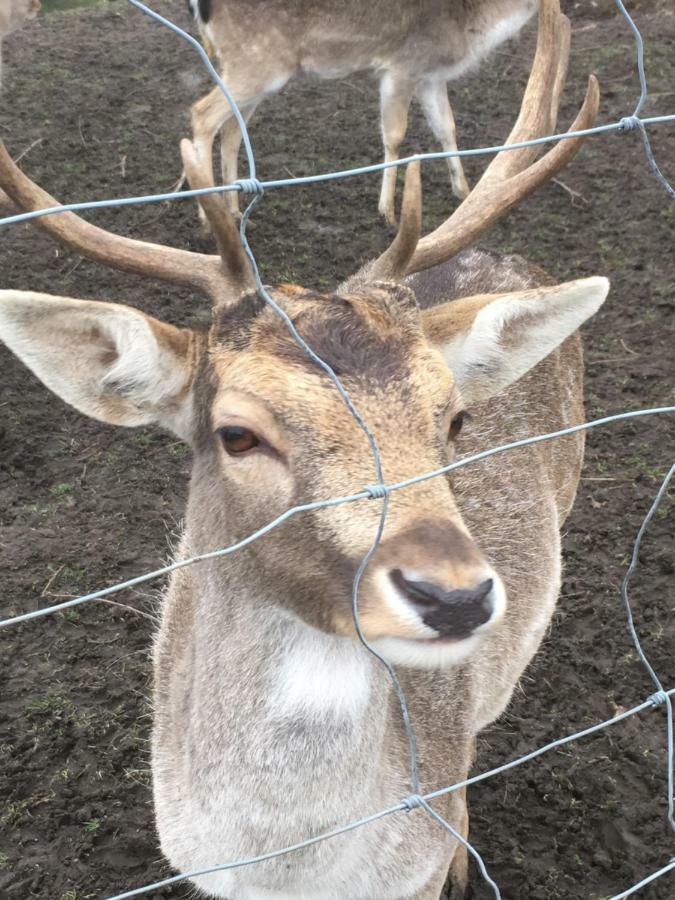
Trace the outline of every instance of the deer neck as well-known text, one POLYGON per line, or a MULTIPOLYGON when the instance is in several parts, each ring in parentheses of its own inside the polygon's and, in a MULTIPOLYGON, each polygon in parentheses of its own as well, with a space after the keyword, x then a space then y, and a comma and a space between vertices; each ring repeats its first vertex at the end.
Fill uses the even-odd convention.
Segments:
MULTIPOLYGON (((259 737, 276 734, 275 741, 304 744, 292 751, 287 746, 283 753, 295 752, 328 751, 332 738, 348 758, 347 746, 358 748, 362 734, 383 732, 389 686, 371 655, 354 639, 326 633, 306 623, 293 610, 298 597, 285 596, 283 580, 274 580, 260 570, 254 555, 242 552, 179 570, 168 591, 156 647, 156 679, 159 695, 165 679, 162 658, 170 659, 175 672, 176 659, 183 659, 186 678, 182 685, 174 680, 173 691, 192 698, 190 715, 200 718, 199 705, 218 703, 217 729, 226 743, 250 744, 252 753, 259 737)), ((180 557, 233 543, 242 534, 220 533, 217 541, 207 540, 198 510, 203 504, 191 502, 180 557)), ((213 732, 214 724, 209 717, 208 729, 213 732)))

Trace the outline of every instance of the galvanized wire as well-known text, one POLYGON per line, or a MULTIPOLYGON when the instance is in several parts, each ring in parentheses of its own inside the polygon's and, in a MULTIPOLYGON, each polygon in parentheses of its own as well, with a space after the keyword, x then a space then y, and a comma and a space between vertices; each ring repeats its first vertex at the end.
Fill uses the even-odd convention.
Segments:
POLYGON ((675 114, 645 117, 639 115, 648 95, 644 61, 644 46, 640 32, 621 0, 614 0, 636 37, 637 64, 641 87, 640 97, 633 113, 618 120, 589 128, 558 133, 509 144, 467 149, 414 154, 394 160, 325 173, 261 181, 256 178, 256 168, 247 127, 235 102, 199 42, 178 26, 137 0, 128 0, 133 6, 172 30, 196 49, 210 75, 226 96, 242 133, 249 171, 249 179, 241 179, 231 184, 121 198, 76 202, 0 218, 0 226, 20 223, 54 213, 83 211, 104 208, 197 198, 206 194, 249 190, 252 182, 265 190, 332 181, 370 174, 413 162, 434 161, 455 157, 462 158, 508 152, 526 147, 537 146, 577 137, 586 137, 613 132, 623 133, 638 127, 642 137, 647 158, 654 175, 671 197, 675 199, 675 191, 660 170, 653 153, 646 128, 647 125, 675 122, 675 114))
MULTIPOLYGON (((352 586, 352 610, 357 634, 362 643, 386 668, 398 697, 410 748, 411 794, 398 804, 318 836, 277 851, 176 876, 120 894, 109 900, 121 900, 207 873, 249 865, 292 852, 365 825, 387 815, 420 807, 452 834, 475 857, 484 878, 499 900, 499 888, 490 877, 479 853, 429 804, 430 800, 504 772, 564 744, 603 729, 637 713, 662 704, 666 706, 668 727, 668 800, 670 824, 675 828, 673 817, 673 730, 671 697, 675 689, 665 690, 642 650, 631 616, 627 588, 637 562, 641 539, 666 490, 675 468, 671 469, 644 520, 635 542, 632 560, 621 590, 635 647, 658 691, 643 703, 614 718, 569 735, 495 769, 432 792, 424 796, 419 796, 415 739, 401 685, 390 663, 373 649, 361 631, 358 610, 358 588, 362 576, 381 538, 386 518, 389 493, 498 453, 628 418, 675 411, 672 406, 621 413, 548 434, 529 437, 482 452, 440 468, 397 483, 385 484, 379 451, 375 439, 336 374, 301 338, 287 314, 273 300, 262 281, 246 236, 246 224, 266 189, 323 182, 362 175, 417 161, 490 154, 577 137, 640 129, 650 167, 672 198, 675 192, 659 169, 650 145, 645 125, 675 121, 675 114, 643 118, 639 115, 648 95, 642 36, 621 0, 615 0, 635 35, 641 92, 634 113, 617 121, 581 131, 561 133, 508 145, 413 155, 398 160, 316 175, 260 182, 256 176, 255 160, 246 124, 235 101, 198 41, 178 26, 136 0, 128 0, 132 5, 187 41, 197 51, 211 76, 226 96, 242 134, 250 176, 233 184, 186 191, 69 204, 1 218, 0 225, 9 225, 56 213, 196 197, 209 193, 234 190, 255 193, 241 220, 240 236, 254 274, 258 293, 284 322, 294 339, 334 384, 358 426, 362 429, 371 449, 377 481, 358 493, 294 507, 238 543, 184 560, 111 587, 43 609, 5 619, 0 626, 8 626, 99 598, 186 566, 234 552, 260 538, 296 513, 368 499, 382 499, 382 509, 374 542, 359 567, 352 586)), ((612 900, 621 900, 675 867, 673 861, 612 900)))
MULTIPOLYGON (((314 184, 366 175, 415 162, 434 161, 455 157, 461 158, 488 155, 552 143, 577 137, 586 137, 613 132, 621 133, 639 126, 644 137, 646 133, 644 126, 648 125, 675 122, 675 114, 640 118, 634 125, 632 116, 626 116, 615 122, 584 129, 559 133, 525 141, 472 149, 411 154, 393 161, 367 165, 334 172, 269 180, 256 180, 255 184, 265 190, 314 184)), ((0 218, 0 226, 21 223, 48 215, 71 211, 73 212, 196 198, 211 193, 246 192, 250 187, 248 180, 241 179, 234 183, 210 187, 119 198, 70 203, 0 218)), ((659 179, 667 191, 674 197, 673 190, 659 170, 659 179)), ((651 153, 648 137, 646 137, 646 145, 651 153)))
MULTIPOLYGON (((0 621, 0 628, 10 626, 55 613, 101 598, 169 574, 179 569, 230 554, 261 538, 290 518, 300 513, 352 503, 373 498, 378 486, 367 485, 362 491, 349 495, 313 502, 292 507, 251 534, 234 544, 178 561, 153 571, 96 591, 56 604, 11 617, 0 621)), ((608 425, 616 422, 641 418, 646 416, 675 413, 675 406, 666 406, 623 412, 593 420, 553 432, 528 437, 467 456, 446 465, 399 482, 381 485, 382 491, 391 492, 408 487, 504 452, 608 425)))
POLYGON ((668 802, 668 820, 672 830, 675 832, 673 774, 674 753, 673 740, 673 712, 671 698, 666 694, 662 683, 648 659, 641 645, 634 622, 628 591, 630 581, 638 565, 638 560, 641 543, 650 521, 661 503, 670 482, 675 472, 674 463, 665 477, 653 502, 643 521, 636 538, 630 563, 621 586, 621 594, 627 619, 629 632, 639 657, 643 665, 657 690, 658 694, 663 697, 667 714, 667 768, 668 802))

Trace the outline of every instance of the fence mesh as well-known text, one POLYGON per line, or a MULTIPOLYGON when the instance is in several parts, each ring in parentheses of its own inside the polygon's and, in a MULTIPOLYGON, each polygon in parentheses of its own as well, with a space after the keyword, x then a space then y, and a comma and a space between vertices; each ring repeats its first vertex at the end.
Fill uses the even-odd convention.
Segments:
MULTIPOLYGON (((228 555, 262 537, 289 518, 316 509, 369 500, 381 502, 380 520, 372 545, 359 566, 352 587, 352 613, 357 634, 363 645, 386 669, 397 694, 410 749, 410 793, 397 804, 304 841, 251 858, 222 863, 157 881, 116 895, 107 900, 123 900, 208 873, 247 866, 287 854, 364 826, 386 816, 419 811, 428 815, 467 847, 495 898, 501 898, 500 888, 490 876, 481 854, 440 815, 430 802, 441 796, 498 775, 568 743, 601 731, 644 711, 664 707, 666 716, 667 764, 666 781, 669 826, 675 832, 674 799, 674 744, 672 698, 675 688, 666 689, 643 651, 633 619, 628 589, 637 565, 642 539, 667 490, 675 471, 675 464, 669 469, 637 534, 621 591, 629 632, 639 658, 656 690, 641 703, 607 720, 554 741, 498 767, 423 795, 419 791, 416 743, 404 693, 392 665, 370 645, 360 628, 358 598, 360 581, 380 541, 385 524, 390 493, 443 474, 498 453, 633 418, 675 412, 675 405, 623 412, 547 434, 536 435, 479 453, 398 483, 385 483, 379 450, 374 437, 334 370, 301 338, 290 318, 266 291, 247 237, 247 223, 267 190, 357 176, 417 161, 490 154, 582 136, 639 130, 646 158, 655 178, 672 199, 675 191, 659 168, 650 143, 647 126, 675 121, 675 114, 647 117, 640 115, 648 96, 642 35, 622 1, 614 0, 635 38, 637 66, 640 82, 640 95, 633 112, 615 121, 580 131, 571 131, 506 145, 447 152, 416 154, 395 161, 311 176, 262 181, 257 178, 255 157, 244 118, 201 44, 181 28, 138 0, 127 0, 132 5, 188 42, 198 53, 211 77, 225 94, 241 131, 249 176, 228 185, 134 197, 78 202, 0 218, 0 225, 13 225, 53 213, 185 199, 213 192, 238 191, 252 195, 240 222, 240 238, 253 271, 258 293, 279 316, 304 352, 326 373, 369 442, 373 460, 375 482, 357 493, 293 507, 254 533, 232 545, 186 559, 92 593, 0 621, 0 628, 34 619, 113 594, 205 560, 228 555)), ((609 900, 621 900, 675 869, 675 857, 659 869, 609 900)))

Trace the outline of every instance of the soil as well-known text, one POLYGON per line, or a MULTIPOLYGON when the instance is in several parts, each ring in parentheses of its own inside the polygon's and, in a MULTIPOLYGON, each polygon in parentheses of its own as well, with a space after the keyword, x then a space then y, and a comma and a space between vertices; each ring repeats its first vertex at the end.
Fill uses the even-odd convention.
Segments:
MULTIPOLYGON (((0 896, 13 900, 37 897, 73 900, 107 896, 170 874, 157 849, 149 785, 149 645, 159 584, 111 598, 122 605, 93 603, 2 632, 2 718, 0 724, 0 896)), ((182 514, 190 465, 189 449, 149 429, 119 430, 85 419, 56 399, 6 351, 0 348, 0 555, 3 614, 12 616, 155 568, 165 562, 182 514)), ((44 16, 6 42, 0 134, 28 173, 63 202, 167 190, 180 174, 177 140, 189 132, 188 107, 208 85, 190 47, 123 3, 44 16)), ((569 168, 485 236, 486 247, 521 253, 562 279, 597 273, 612 277, 612 297, 586 329, 588 416, 672 403, 674 203, 650 173, 638 133, 613 134, 591 140, 569 168)), ((575 511, 565 527, 565 578, 553 628, 504 717, 480 736, 476 773, 640 703, 653 691, 628 637, 619 589, 635 535, 673 455, 673 419, 657 416, 592 431, 575 511)), ((471 789, 471 837, 508 899, 609 898, 665 864, 675 854, 675 841, 666 824, 665 716, 663 708, 649 711, 471 789)), ((249 231, 266 281, 291 280, 316 288, 332 287, 389 240, 377 214, 378 178, 367 178, 268 192, 249 231)), ((366 76, 334 82, 299 81, 264 105, 253 122, 252 137, 262 178, 328 171, 380 158, 376 84, 366 76)), ((26 224, 3 231, 0 255, 1 286, 128 302, 176 324, 205 322, 209 314, 200 298, 104 269, 57 247, 26 224)), ((632 112, 638 93, 633 37, 610 3, 567 5, 573 22, 571 66, 560 122, 571 121, 589 71, 598 73, 603 93, 601 119, 609 122, 632 112)), ((461 146, 491 145, 503 141, 516 114, 534 40, 530 27, 519 42, 504 46, 481 71, 452 85, 461 146)), ((667 686, 675 684, 672 495, 667 497, 647 532, 632 589, 633 606, 645 650, 667 686)), ((645 114, 669 113, 675 106, 675 15, 666 0, 632 4, 645 40, 650 92, 645 114)), ((160 242, 202 250, 191 201, 99 211, 90 217, 103 227, 160 242)), ((443 162, 425 165, 426 226, 433 226, 453 207, 443 162)), ((650 128, 655 155, 674 182, 675 127, 650 128)), ((407 141, 408 149, 436 149, 416 110, 407 141)), ((675 897, 673 873, 642 890, 641 898, 675 897)), ((161 10, 187 26, 183 3, 165 0, 161 10)), ((469 893, 474 899, 492 896, 474 869, 469 893)), ((181 884, 153 896, 187 899, 191 889, 181 884)), ((487 160, 467 160, 467 174, 475 181, 487 160)))

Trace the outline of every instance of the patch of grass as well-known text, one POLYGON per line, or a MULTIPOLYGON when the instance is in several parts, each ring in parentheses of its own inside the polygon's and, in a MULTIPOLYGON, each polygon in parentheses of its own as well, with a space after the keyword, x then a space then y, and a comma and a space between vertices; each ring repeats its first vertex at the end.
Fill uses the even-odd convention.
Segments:
POLYGON ((26 508, 28 511, 33 513, 37 515, 43 516, 49 514, 53 511, 53 505, 48 503, 47 504, 41 503, 36 503, 28 505, 26 508))
POLYGON ((86 569, 79 567, 64 566, 61 572, 61 579, 65 581, 79 583, 86 581, 87 575, 86 569))
POLYGON ((52 486, 49 490, 52 495, 57 497, 61 497, 72 492, 73 490, 73 485, 69 483, 59 483, 52 486))
POLYGON ((7 826, 14 826, 20 821, 24 812, 29 805, 29 801, 25 800, 12 802, 5 805, 3 811, 0 815, 0 825, 7 826))
POLYGON ((152 445, 153 441, 153 437, 149 433, 140 432, 131 436, 131 440, 137 447, 144 448, 152 445))
POLYGON ((61 618, 68 622, 72 624, 78 624, 81 620, 81 616, 80 612, 75 609, 68 609, 63 612, 58 614, 61 618))
POLYGON ((83 829, 86 833, 90 834, 98 831, 102 823, 100 818, 93 818, 83 823, 83 829))
POLYGON ((652 461, 643 457, 638 455, 634 455, 628 459, 628 464, 638 470, 642 475, 651 480, 656 481, 662 481, 666 473, 665 469, 658 465, 654 465, 652 461))
POLYGON ((124 768, 124 777, 136 784, 149 788, 151 785, 151 773, 149 769, 140 769, 124 768))
POLYGON ((71 699, 60 693, 52 693, 43 696, 33 698, 29 703, 26 709, 26 717, 36 725, 48 720, 51 727, 58 733, 63 733, 65 727, 74 727, 85 732, 91 729, 93 714, 84 714, 76 708, 71 699))
POLYGON ((169 445, 169 451, 171 455, 179 458, 183 458, 189 455, 191 451, 190 446, 182 442, 176 442, 169 445))

